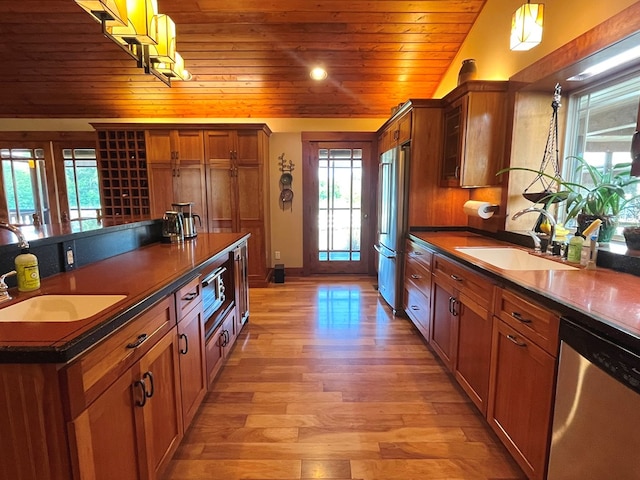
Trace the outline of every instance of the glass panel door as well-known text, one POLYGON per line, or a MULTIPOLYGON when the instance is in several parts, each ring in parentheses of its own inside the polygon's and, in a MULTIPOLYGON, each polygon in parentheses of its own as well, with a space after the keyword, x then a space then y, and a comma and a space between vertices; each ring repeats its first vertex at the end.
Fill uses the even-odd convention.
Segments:
POLYGON ((318 199, 318 262, 343 262, 360 261, 361 257, 362 176, 362 148, 344 148, 330 149, 320 148, 318 152, 318 176, 319 180, 318 199))

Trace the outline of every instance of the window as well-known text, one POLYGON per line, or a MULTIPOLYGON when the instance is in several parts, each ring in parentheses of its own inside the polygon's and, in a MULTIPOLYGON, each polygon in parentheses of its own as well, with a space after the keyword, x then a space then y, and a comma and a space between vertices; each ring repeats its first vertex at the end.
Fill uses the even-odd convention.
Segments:
MULTIPOLYGON (((597 85, 570 95, 569 104, 566 150, 566 157, 578 156, 594 167, 608 171, 616 164, 631 162, 630 151, 632 136, 636 129, 640 99, 640 79, 637 74, 630 76, 622 77, 604 84, 597 85)), ((622 240, 621 232, 623 227, 640 221, 640 198, 629 203, 619 216, 619 223, 614 240, 622 240)), ((566 180, 584 185, 590 185, 590 178, 585 170, 580 179, 574 162, 565 161, 563 176, 566 180)), ((626 189, 627 199, 640 194, 640 185, 632 185, 626 189)))
POLYGON ((91 218, 98 218, 101 206, 97 164, 96 153, 95 149, 89 148, 64 148, 62 151, 64 162, 65 176, 69 208, 69 216, 70 220, 81 220, 91 218))
POLYGON ((17 225, 29 225, 33 223, 33 214, 37 215, 42 223, 50 223, 50 213, 47 194, 44 149, 38 148, 1 148, 0 153, 2 164, 3 186, 6 199, 9 223, 17 225))

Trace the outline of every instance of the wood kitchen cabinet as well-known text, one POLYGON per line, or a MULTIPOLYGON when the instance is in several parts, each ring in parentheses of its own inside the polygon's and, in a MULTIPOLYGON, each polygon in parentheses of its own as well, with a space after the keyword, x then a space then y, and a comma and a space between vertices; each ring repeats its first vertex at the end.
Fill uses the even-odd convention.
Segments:
POLYGON ((214 381, 224 362, 232 348, 239 331, 237 317, 237 312, 234 307, 226 315, 211 335, 207 341, 206 346, 207 380, 209 385, 214 381))
POLYGON ((496 296, 496 316, 494 320, 492 346, 490 387, 487 417, 489 424, 530 479, 545 479, 548 459, 548 450, 552 416, 552 406, 557 364, 558 334, 559 316, 552 312, 510 291, 503 289, 496 296))
POLYGON ((138 129, 131 129, 123 130, 121 126, 116 128, 112 126, 93 124, 97 132, 97 154, 102 210, 101 214, 104 219, 117 222, 129 221, 147 218, 151 210, 144 130, 138 129))
POLYGON ((154 345, 130 368, 123 374, 69 424, 77 479, 155 479, 166 466, 182 437, 183 427, 180 403, 177 336, 174 328, 154 345))
POLYGON ((205 340, 203 309, 200 287, 201 278, 197 277, 179 290, 176 294, 178 317, 177 329, 179 349, 180 381, 180 387, 182 403, 182 418, 185 426, 190 424, 198 409, 207 391, 205 340))
POLYGON ((203 131, 195 129, 152 129, 146 131, 146 151, 151 192, 151 216, 160 219, 166 210, 172 210, 171 203, 193 202, 192 211, 200 216, 203 221, 203 228, 206 229, 206 219, 207 211, 204 154, 203 131))
POLYGON ((486 278, 448 259, 435 254, 433 264, 433 301, 431 336, 431 345, 481 412, 486 414, 489 384, 493 300, 494 285, 486 278))
POLYGON ((268 138, 271 132, 266 125, 236 125, 235 128, 209 130, 205 131, 205 145, 207 176, 208 208, 208 224, 210 232, 242 232, 251 234, 248 244, 248 277, 251 285, 266 285, 271 264, 270 256, 268 158, 268 138))
POLYGON ((478 187, 496 185, 501 181, 495 174, 503 167, 506 130, 507 98, 507 82, 470 81, 461 85, 444 97, 446 104, 444 116, 443 154, 441 172, 441 185, 448 187, 478 187))
POLYGON ((381 130, 378 135, 378 153, 380 154, 398 146, 402 145, 411 139, 412 125, 412 111, 410 110, 401 115, 400 117, 394 120, 381 130))
POLYGON ((431 280, 431 266, 432 252, 412 241, 406 241, 406 248, 404 278, 404 306, 405 312, 425 339, 428 341, 430 334, 431 280))

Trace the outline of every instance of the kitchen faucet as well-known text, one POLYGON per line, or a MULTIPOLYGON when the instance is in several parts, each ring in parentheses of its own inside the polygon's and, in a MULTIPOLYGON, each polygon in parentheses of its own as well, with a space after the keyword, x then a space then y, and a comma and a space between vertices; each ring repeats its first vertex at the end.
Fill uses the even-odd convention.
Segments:
POLYGON ((19 247, 22 249, 29 249, 29 244, 22 232, 15 226, 4 222, 0 222, 0 228, 8 230, 15 234, 19 241, 19 247))
MULTIPOLYGON (((541 253, 552 253, 553 243, 555 236, 555 229, 556 223, 555 219, 547 210, 533 207, 529 207, 518 211, 512 216, 512 220, 515 220, 524 214, 534 212, 545 216, 549 222, 550 226, 549 240, 546 247, 546 251, 541 253)), ((536 252, 541 252, 541 241, 537 234, 532 230, 528 230, 527 233, 534 239, 534 248, 536 252)))

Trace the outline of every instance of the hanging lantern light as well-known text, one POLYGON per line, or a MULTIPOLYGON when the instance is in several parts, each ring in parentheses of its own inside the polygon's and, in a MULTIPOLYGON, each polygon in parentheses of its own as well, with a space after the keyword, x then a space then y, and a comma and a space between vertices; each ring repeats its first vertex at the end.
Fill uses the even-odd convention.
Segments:
POLYGON ((512 17, 512 23, 510 41, 510 49, 513 51, 522 51, 529 50, 539 44, 542 41, 544 4, 531 4, 528 0, 527 3, 518 8, 512 17))

